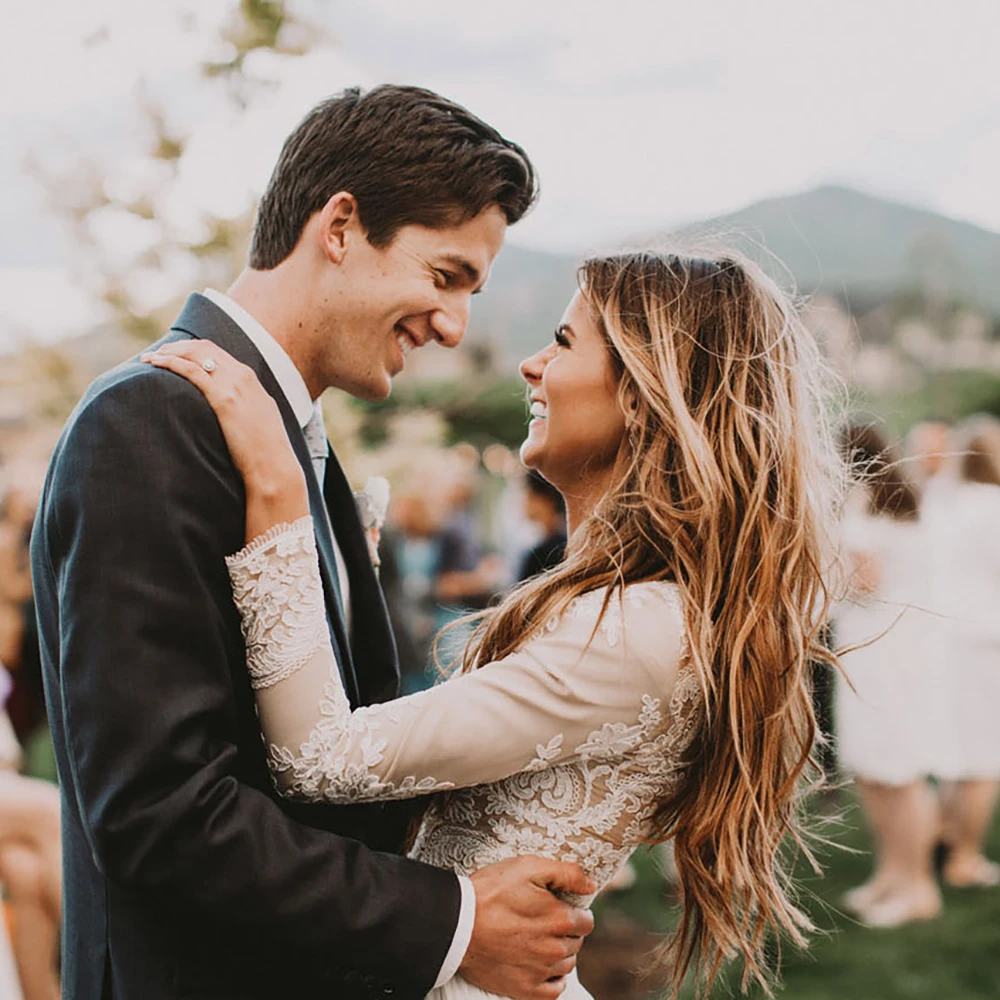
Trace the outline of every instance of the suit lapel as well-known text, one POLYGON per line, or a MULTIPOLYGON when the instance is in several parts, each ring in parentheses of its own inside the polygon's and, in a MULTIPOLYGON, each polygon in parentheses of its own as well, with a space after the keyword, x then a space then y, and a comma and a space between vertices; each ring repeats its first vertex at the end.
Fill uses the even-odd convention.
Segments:
POLYGON ((301 429, 289 403, 265 360, 247 336, 228 315, 203 296, 191 294, 171 331, 199 339, 210 339, 238 360, 252 368, 266 390, 277 402, 292 447, 305 475, 314 525, 333 648, 346 691, 353 705, 360 704, 360 692, 345 626, 337 597, 336 568, 332 536, 324 499, 312 465, 312 460, 301 429))

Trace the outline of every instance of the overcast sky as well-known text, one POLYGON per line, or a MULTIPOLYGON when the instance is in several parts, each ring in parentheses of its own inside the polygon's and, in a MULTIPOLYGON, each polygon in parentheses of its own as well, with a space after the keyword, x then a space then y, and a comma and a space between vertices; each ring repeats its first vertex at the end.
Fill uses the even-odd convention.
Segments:
POLYGON ((1000 5, 996 0, 717 0, 478 0, 308 0, 297 7, 328 26, 331 41, 306 58, 262 64, 281 84, 240 117, 210 95, 194 68, 207 54, 227 0, 36 0, 7 10, 0 45, 0 268, 51 268, 67 263, 60 229, 45 217, 38 191, 18 167, 27 148, 46 149, 68 135, 125 164, 135 143, 135 85, 141 76, 193 139, 179 200, 223 212, 240 210, 265 183, 281 139, 312 103, 348 83, 417 82, 458 99, 526 147, 540 170, 544 195, 535 213, 511 233, 511 241, 540 248, 579 252, 601 241, 732 210, 757 199, 836 181, 920 205, 1000 230, 1000 86, 997 69, 1000 5))

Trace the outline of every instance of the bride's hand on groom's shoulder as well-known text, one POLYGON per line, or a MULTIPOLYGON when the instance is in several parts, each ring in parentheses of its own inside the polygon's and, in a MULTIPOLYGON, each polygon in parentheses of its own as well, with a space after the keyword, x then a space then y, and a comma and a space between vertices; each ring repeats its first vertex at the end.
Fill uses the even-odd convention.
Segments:
POLYGON ((546 1000, 560 996, 565 988, 565 978, 573 969, 584 937, 594 928, 593 914, 563 901, 557 894, 589 896, 597 889, 594 883, 577 865, 535 857, 523 857, 500 862, 477 871, 472 877, 476 895, 476 918, 472 938, 460 971, 464 979, 488 992, 520 1000, 546 1000))
POLYGON ((278 523, 295 521, 309 512, 304 474, 292 448, 278 405, 261 384, 255 372, 211 341, 200 339, 170 342, 141 357, 144 362, 173 372, 187 379, 201 391, 217 417, 234 463, 244 480, 247 496, 247 540, 251 540, 278 523))

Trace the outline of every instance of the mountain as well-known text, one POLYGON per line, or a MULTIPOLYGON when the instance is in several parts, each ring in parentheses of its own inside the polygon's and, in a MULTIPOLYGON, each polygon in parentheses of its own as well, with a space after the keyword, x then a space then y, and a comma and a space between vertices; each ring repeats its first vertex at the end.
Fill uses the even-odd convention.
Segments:
POLYGON ((955 298, 1000 314, 1000 234, 916 207, 879 198, 849 188, 825 186, 801 194, 761 201, 737 212, 685 227, 672 235, 684 241, 717 238, 756 257, 779 278, 783 269, 767 257, 772 254, 787 267, 801 292, 823 290, 877 296, 905 289, 922 288, 948 298, 955 298))
POLYGON ((474 299, 470 319, 470 339, 488 339, 506 367, 543 346, 551 339, 555 327, 576 287, 576 270, 580 260, 576 257, 552 254, 508 245, 497 258, 484 293, 474 299))
MULTIPOLYGON (((687 246, 704 244, 734 246, 756 259, 785 286, 794 286, 802 293, 825 290, 856 304, 871 304, 899 292, 919 289, 945 300, 959 300, 1000 316, 1000 234, 912 206, 887 200, 844 187, 825 186, 804 193, 757 202, 737 212, 689 225, 651 238, 628 241, 624 245, 648 243, 687 246)), ((578 259, 508 246, 498 258, 486 293, 474 305, 469 332, 490 337, 506 365, 543 344, 573 292, 578 259)))

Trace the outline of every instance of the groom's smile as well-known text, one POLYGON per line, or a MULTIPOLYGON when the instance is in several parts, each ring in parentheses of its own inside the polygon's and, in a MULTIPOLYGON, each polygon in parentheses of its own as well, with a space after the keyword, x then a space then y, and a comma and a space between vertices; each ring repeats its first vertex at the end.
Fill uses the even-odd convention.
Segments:
POLYGON ((397 341, 404 358, 412 349, 422 346, 422 342, 411 332, 405 328, 402 324, 397 324, 396 328, 397 332, 397 341))

